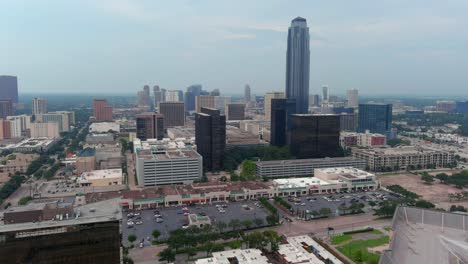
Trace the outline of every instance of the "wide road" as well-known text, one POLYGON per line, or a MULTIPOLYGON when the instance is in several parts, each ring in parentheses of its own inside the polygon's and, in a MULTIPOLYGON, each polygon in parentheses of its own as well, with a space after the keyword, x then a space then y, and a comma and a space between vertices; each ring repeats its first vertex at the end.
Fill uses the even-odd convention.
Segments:
POLYGON ((308 221, 298 220, 295 219, 291 222, 284 221, 282 225, 277 227, 261 229, 256 231, 271 229, 281 234, 284 234, 288 236, 295 236, 299 235, 312 234, 320 236, 327 234, 328 227, 332 227, 336 232, 349 231, 369 226, 371 227, 380 228, 386 226, 390 226, 391 222, 391 219, 379 220, 375 220, 376 216, 369 214, 362 214, 358 215, 341 216, 324 219, 308 221))

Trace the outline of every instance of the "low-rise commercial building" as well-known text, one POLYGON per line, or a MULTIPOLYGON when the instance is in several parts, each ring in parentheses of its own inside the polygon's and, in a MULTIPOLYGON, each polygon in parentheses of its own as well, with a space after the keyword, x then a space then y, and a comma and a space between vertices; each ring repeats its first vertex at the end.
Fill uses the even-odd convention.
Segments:
POLYGON ((110 133, 105 133, 101 134, 88 134, 85 139, 86 143, 89 144, 111 144, 115 143, 115 138, 114 134, 110 133))
POLYGON ((331 171, 325 171, 317 173, 319 177, 290 178, 284 179, 278 179, 272 182, 255 181, 237 182, 218 182, 196 183, 185 185, 180 185, 162 186, 132 191, 127 191, 123 193, 122 208, 127 209, 144 209, 161 207, 176 206, 195 204, 207 204, 215 202, 256 200, 262 197, 266 198, 308 195, 327 193, 335 193, 343 191, 377 190, 380 186, 376 175, 352 168, 338 168, 331 171))
POLYGON ((0 174, 3 173, 10 174, 14 174, 18 171, 19 172, 24 173, 28 170, 27 169, 32 162, 33 161, 39 157, 39 155, 37 154, 32 154, 14 153, 6 157, 5 164, 0 165, 0 174))
POLYGON ((57 142, 57 139, 53 138, 28 138, 16 144, 12 147, 13 151, 20 152, 45 152, 57 142))
POLYGON ((136 153, 136 162, 135 167, 139 186, 151 186, 175 184, 187 184, 197 180, 201 179, 203 171, 203 161, 201 155, 193 150, 143 150, 136 153))
POLYGON ((63 202, 57 199, 56 201, 42 202, 31 202, 27 205, 14 207, 9 207, 4 213, 4 224, 11 224, 24 223, 37 222, 51 220, 57 220, 69 218, 72 218, 74 214, 73 207, 73 203, 63 202))
POLYGON ((106 133, 110 131, 116 132, 119 133, 120 131, 120 124, 119 124, 115 122, 93 122, 89 127, 89 133, 106 133))
POLYGON ((343 262, 337 258, 326 249, 324 248, 310 237, 311 236, 303 235, 302 236, 288 237, 287 240, 288 243, 279 245, 279 248, 277 252, 279 263, 286 264, 291 264, 308 263, 313 264, 324 263, 343 264, 343 262))
POLYGON ((364 132, 366 133, 343 132, 340 133, 340 145, 344 148, 348 148, 353 146, 366 147, 381 147, 386 145, 386 136, 381 134, 375 133, 371 133, 368 131, 364 132))
POLYGON ((195 128, 193 127, 173 127, 167 129, 167 134, 170 139, 174 140, 178 138, 195 138, 195 128))
POLYGON ((268 258, 263 255, 261 250, 257 249, 235 249, 231 250, 216 252, 212 252, 212 257, 199 259, 195 261, 195 264, 229 264, 233 263, 240 264, 269 264, 268 258))
POLYGON ((77 179, 77 183, 83 186, 92 186, 97 187, 104 186, 117 185, 121 185, 123 177, 122 173, 122 169, 106 169, 104 170, 96 170, 88 172, 83 172, 77 179))
POLYGON ((338 168, 315 169, 315 177, 277 179, 273 181, 275 186, 278 190, 278 196, 293 196, 314 194, 327 193, 333 193, 347 191, 377 190, 380 186, 379 182, 375 175, 355 168, 347 167, 340 167, 338 168))
POLYGON ((313 175, 314 169, 319 168, 346 167, 352 167, 360 169, 365 169, 367 164, 365 160, 351 157, 339 157, 335 158, 306 159, 286 160, 266 161, 256 162, 256 176, 262 178, 274 178, 297 177, 309 177, 313 175))
POLYGON ((381 148, 365 149, 353 148, 352 151, 353 156, 358 159, 365 160, 367 164, 367 169, 373 171, 391 171, 396 170, 421 169, 443 167, 451 167, 454 163, 454 151, 437 149, 428 147, 412 146, 400 146, 402 147, 390 148, 381 148))

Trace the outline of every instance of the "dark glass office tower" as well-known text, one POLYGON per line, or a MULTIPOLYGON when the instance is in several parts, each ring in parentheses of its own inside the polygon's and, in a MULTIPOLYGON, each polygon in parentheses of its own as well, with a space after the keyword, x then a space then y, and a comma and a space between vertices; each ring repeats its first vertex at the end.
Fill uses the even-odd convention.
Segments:
POLYGON ((335 157, 339 155, 340 145, 339 147, 340 131, 340 115, 305 115, 299 114, 291 116, 290 147, 293 156, 300 159, 311 158, 335 157))
POLYGON ((296 113, 296 104, 294 99, 273 98, 271 101, 271 116, 270 139, 270 144, 276 146, 283 146, 288 144, 289 142, 288 138, 290 126, 290 116, 296 113))
POLYGON ((210 171, 218 171, 222 169, 222 164, 226 143, 226 117, 220 114, 219 110, 212 108, 208 108, 202 107, 200 113, 196 113, 195 118, 195 135, 197 148, 197 152, 203 157, 203 165, 205 170, 210 171))
POLYGON ((190 112, 195 110, 195 98, 196 96, 200 96, 202 92, 202 86, 198 84, 194 85, 192 85, 188 87, 187 86, 187 90, 185 94, 185 105, 186 111, 190 112))
POLYGON ((15 104, 18 103, 18 83, 17 78, 16 76, 0 75, 0 99, 10 99, 14 105, 15 104))
POLYGON ((378 133, 388 135, 391 130, 392 124, 392 104, 359 104, 358 128, 358 132, 364 132, 368 130, 372 133, 378 133))
POLYGON ((285 94, 287 99, 296 99, 296 113, 301 114, 308 114, 309 88, 309 72, 310 60, 309 37, 309 29, 305 18, 297 17, 292 21, 288 31, 287 53, 286 62, 286 90, 285 94))
POLYGON ((164 119, 163 115, 154 113, 145 113, 136 115, 136 130, 137 136, 140 140, 144 141, 148 139, 156 139, 161 140, 164 135, 164 119))
POLYGON ((158 108, 158 112, 164 116, 164 127, 167 128, 171 128, 177 126, 184 126, 185 124, 185 110, 184 103, 180 102, 160 102, 158 108))

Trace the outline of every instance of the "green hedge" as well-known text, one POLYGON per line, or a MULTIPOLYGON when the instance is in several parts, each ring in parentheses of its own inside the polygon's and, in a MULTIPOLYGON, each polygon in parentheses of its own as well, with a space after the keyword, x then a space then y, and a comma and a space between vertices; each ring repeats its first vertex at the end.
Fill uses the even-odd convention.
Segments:
POLYGON ((275 207, 270 203, 269 203, 267 199, 262 197, 263 198, 259 198, 260 203, 273 215, 276 215, 277 213, 277 208, 275 207))
POLYGON ((278 203, 282 206, 289 210, 293 207, 286 201, 280 197, 277 196, 274 198, 277 203, 278 203))
POLYGON ((375 230, 373 229, 375 228, 369 227, 367 228, 356 230, 351 231, 343 232, 343 235, 347 235, 359 233, 371 232, 375 230))

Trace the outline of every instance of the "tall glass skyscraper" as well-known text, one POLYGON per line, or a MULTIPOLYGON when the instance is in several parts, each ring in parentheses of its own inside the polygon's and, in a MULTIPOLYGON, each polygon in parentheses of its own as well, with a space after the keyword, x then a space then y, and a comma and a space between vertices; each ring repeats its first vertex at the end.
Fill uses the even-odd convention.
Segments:
POLYGON ((309 37, 309 29, 305 18, 297 17, 291 23, 288 33, 287 55, 286 62, 286 98, 296 100, 296 112, 299 114, 304 114, 308 113, 309 87, 309 72, 310 60, 309 37))
POLYGON ((368 130, 372 133, 378 133, 388 135, 392 127, 392 104, 359 104, 358 130, 358 132, 364 132, 368 130))
POLYGON ((13 104, 19 103, 18 102, 18 86, 17 77, 15 76, 0 75, 0 99, 10 99, 13 104))

